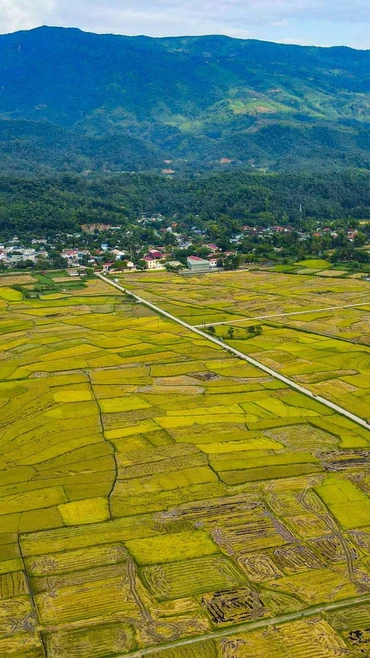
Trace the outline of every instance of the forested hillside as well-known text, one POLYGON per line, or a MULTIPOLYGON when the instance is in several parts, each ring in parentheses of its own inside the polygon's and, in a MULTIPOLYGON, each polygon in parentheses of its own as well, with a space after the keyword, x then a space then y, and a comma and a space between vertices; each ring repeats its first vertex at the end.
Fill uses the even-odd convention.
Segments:
POLYGON ((239 171, 228 174, 207 174, 170 179, 158 175, 136 174, 107 175, 103 177, 89 177, 70 174, 30 179, 8 176, 0 177, 0 234, 10 236, 30 232, 36 235, 64 231, 77 231, 82 224, 95 222, 131 227, 142 214, 151 215, 157 213, 176 218, 182 228, 197 226, 203 228, 211 222, 221 227, 231 220, 237 227, 246 224, 270 225, 274 223, 292 224, 297 227, 310 220, 322 223, 326 221, 370 218, 370 172, 344 171, 325 174, 288 173, 260 174, 239 171))
POLYGON ((171 168, 176 172, 238 166, 274 169, 314 169, 337 166, 370 168, 370 51, 358 51, 347 48, 321 48, 286 45, 216 36, 167 38, 161 39, 88 34, 74 29, 44 28, 0 36, 0 166, 4 171, 47 173, 54 170, 138 171, 171 168))

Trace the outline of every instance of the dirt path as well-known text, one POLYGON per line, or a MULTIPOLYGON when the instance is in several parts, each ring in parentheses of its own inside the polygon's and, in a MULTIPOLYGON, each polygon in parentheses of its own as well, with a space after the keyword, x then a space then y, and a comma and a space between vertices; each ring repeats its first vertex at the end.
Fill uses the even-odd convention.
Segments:
POLYGON ((220 639, 242 633, 287 623, 293 621, 314 616, 326 612, 348 608, 358 604, 370 603, 370 595, 364 595, 349 599, 345 599, 336 602, 318 605, 302 610, 272 618, 264 619, 258 621, 248 622, 224 629, 218 630, 201 635, 182 639, 157 646, 149 647, 122 655, 116 657, 119 658, 141 658, 144 656, 154 655, 167 649, 175 649, 179 647, 191 645, 208 640, 216 639, 220 639))

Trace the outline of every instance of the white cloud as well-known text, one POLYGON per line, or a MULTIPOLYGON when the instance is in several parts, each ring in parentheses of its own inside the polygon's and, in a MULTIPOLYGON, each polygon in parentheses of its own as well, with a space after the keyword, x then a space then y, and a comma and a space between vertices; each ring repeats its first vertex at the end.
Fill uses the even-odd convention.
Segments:
POLYGON ((71 4, 69 8, 65 0, 59 0, 60 12, 65 18, 76 16, 76 10, 82 20, 83 16, 98 29, 100 24, 122 29, 130 30, 139 23, 157 29, 162 23, 163 29, 175 22, 184 34, 187 26, 197 25, 198 32, 208 33, 211 26, 224 26, 224 32, 229 24, 235 28, 241 28, 240 21, 245 25, 261 25, 293 21, 322 21, 358 23, 370 22, 370 4, 368 0, 337 0, 333 12, 333 0, 202 0, 133 0, 98 0, 80 0, 78 10, 71 4))
POLYGON ((55 0, 0 0, 0 24, 2 33, 10 32, 22 29, 29 29, 39 25, 53 16, 55 9, 55 0))
POLYGON ((0 30, 4 32, 28 28, 43 24, 80 27, 82 29, 97 32, 110 32, 129 35, 142 34, 157 36, 222 33, 243 38, 257 38, 290 42, 295 41, 303 43, 346 43, 356 46, 361 31, 361 43, 368 38, 363 31, 370 22, 370 0, 337 0, 333 9, 333 0, 104 0, 37 0, 0 0, 0 30))
POLYGON ((279 27, 281 28, 290 26, 289 25, 289 21, 288 21, 285 19, 280 19, 282 20, 274 21, 271 24, 272 27, 279 27))

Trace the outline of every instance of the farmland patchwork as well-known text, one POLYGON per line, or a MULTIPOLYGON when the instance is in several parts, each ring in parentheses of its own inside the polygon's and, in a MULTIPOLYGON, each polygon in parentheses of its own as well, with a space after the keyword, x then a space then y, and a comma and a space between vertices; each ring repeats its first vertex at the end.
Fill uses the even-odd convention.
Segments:
MULTIPOLYGON (((0 288, 0 653, 3 658, 109 658, 140 653, 162 645, 158 658, 324 658, 367 655, 370 621, 370 432, 225 352, 222 348, 135 303, 101 281, 91 280, 83 288, 31 299, 8 283, 0 288)), ((337 399, 336 380, 349 405, 357 399, 356 413, 365 417, 368 347, 348 343, 349 367, 333 338, 322 337, 300 342, 296 329, 266 326, 261 335, 244 340, 266 362, 275 359, 276 368, 292 377, 306 377, 325 396, 337 399), (336 377, 315 379, 317 354, 329 373, 337 371, 336 377)))

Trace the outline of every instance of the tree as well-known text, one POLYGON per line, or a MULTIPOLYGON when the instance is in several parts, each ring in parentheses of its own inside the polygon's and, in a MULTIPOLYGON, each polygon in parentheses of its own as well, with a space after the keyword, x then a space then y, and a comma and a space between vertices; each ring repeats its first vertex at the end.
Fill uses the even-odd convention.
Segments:
POLYGON ((53 268, 58 269, 65 269, 68 265, 68 264, 67 260, 57 253, 52 259, 52 264, 53 268))
POLYGON ((370 255, 365 251, 360 249, 356 249, 351 245, 346 247, 340 248, 335 250, 331 257, 331 261, 334 263, 341 262, 349 262, 366 263, 370 261, 370 255))
POLYGON ((238 268, 240 264, 241 258, 239 254, 233 254, 235 255, 230 255, 225 258, 224 263, 224 269, 230 271, 230 270, 234 270, 238 268))
POLYGON ((367 241, 367 237, 366 236, 363 232, 360 232, 355 236, 354 243, 356 247, 360 247, 365 245, 367 241))
POLYGON ((229 327, 227 334, 228 338, 231 340, 233 339, 235 331, 234 327, 229 327))
POLYGON ((127 268, 127 261, 125 260, 117 260, 115 264, 115 269, 121 271, 127 268))
POLYGON ((249 334, 254 335, 252 336, 259 335, 262 333, 262 326, 260 325, 250 325, 247 330, 249 334))
POLYGON ((170 272, 175 272, 175 273, 179 272, 180 269, 183 269, 183 267, 181 263, 177 265, 174 265, 170 263, 165 263, 164 265, 166 270, 170 272))
POLYGON ((214 326, 209 326, 207 329, 208 333, 209 333, 213 336, 215 336, 216 332, 216 330, 214 326))

